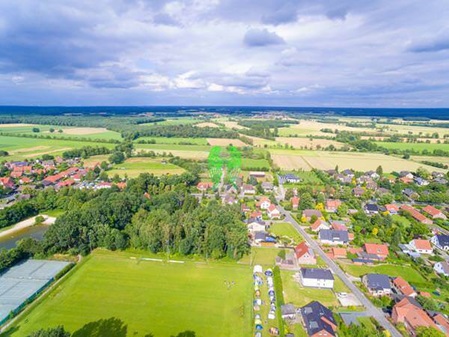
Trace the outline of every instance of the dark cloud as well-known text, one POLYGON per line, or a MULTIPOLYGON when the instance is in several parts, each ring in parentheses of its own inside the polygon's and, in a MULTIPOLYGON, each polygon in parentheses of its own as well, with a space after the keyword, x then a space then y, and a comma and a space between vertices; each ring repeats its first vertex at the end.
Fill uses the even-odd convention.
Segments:
POLYGON ((268 24, 277 25, 285 23, 295 22, 297 19, 297 5, 292 3, 286 3, 281 7, 271 13, 262 16, 262 22, 268 24))
POLYGON ((416 43, 409 46, 408 51, 416 53, 437 52, 448 50, 449 50, 449 35, 445 37, 440 37, 434 40, 430 40, 416 43))
POLYGON ((153 17, 153 22, 156 24, 160 25, 173 26, 175 27, 180 26, 180 23, 174 19, 174 18, 167 14, 163 13, 159 13, 153 17))
POLYGON ((251 47, 260 47, 264 46, 273 45, 283 44, 286 42, 282 38, 275 33, 274 32, 270 32, 266 29, 257 29, 253 28, 253 29, 248 30, 244 37, 244 45, 251 47))

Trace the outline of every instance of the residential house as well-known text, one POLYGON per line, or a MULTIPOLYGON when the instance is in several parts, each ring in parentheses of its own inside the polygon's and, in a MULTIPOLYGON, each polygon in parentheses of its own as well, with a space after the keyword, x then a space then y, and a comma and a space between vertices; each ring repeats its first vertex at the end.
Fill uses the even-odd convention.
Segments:
POLYGON ((299 206, 300 198, 296 196, 295 196, 291 198, 291 202, 292 210, 297 210, 299 206))
POLYGON ((302 216, 304 216, 308 222, 309 221, 310 221, 313 216, 316 216, 318 218, 322 218, 323 216, 321 212, 322 211, 311 209, 307 209, 302 212, 302 216))
POLYGON ((266 225, 265 221, 255 218, 249 218, 249 219, 245 221, 247 225, 248 230, 251 232, 258 232, 265 231, 266 229, 266 225))
POLYGON ((273 191, 274 187, 273 183, 269 182, 262 182, 261 185, 262 188, 265 193, 269 193, 273 191))
POLYGON ((313 301, 305 306, 300 308, 300 311, 303 323, 309 337, 332 337, 336 336, 335 332, 337 328, 337 323, 333 315, 332 311, 327 308, 317 301, 313 301))
POLYGON ((357 197, 361 197, 365 193, 365 189, 364 189, 361 187, 358 186, 352 189, 352 194, 357 197))
POLYGON ((1 186, 8 189, 14 189, 15 187, 14 181, 9 177, 1 177, 0 180, 0 186, 1 186))
POLYGON ((284 183, 298 183, 302 180, 300 178, 293 174, 286 174, 284 175, 280 175, 279 178, 279 182, 283 184, 284 183))
POLYGON ((403 205, 401 206, 401 210, 402 210, 409 213, 415 220, 424 224, 429 225, 433 224, 433 221, 427 218, 413 207, 408 205, 403 205))
POLYGON ((324 229, 319 231, 319 239, 322 244, 337 245, 344 245, 349 243, 349 236, 347 231, 341 231, 326 229, 324 229))
POLYGON ((433 253, 433 249, 430 241, 429 240, 421 239, 415 239, 411 241, 410 240, 409 246, 410 246, 412 250, 416 251, 418 253, 422 254, 426 254, 430 255, 433 253))
POLYGON ((295 320, 296 318, 296 309, 294 305, 292 304, 283 304, 285 305, 281 305, 281 315, 284 320, 295 320))
POLYGON ((409 297, 415 297, 417 296, 417 292, 413 289, 409 283, 401 277, 397 277, 393 279, 392 284, 392 288, 399 294, 409 297))
POLYGON ((346 226, 347 222, 342 220, 330 220, 329 222, 331 226, 331 229, 335 230, 339 230, 348 231, 347 224, 346 226))
POLYGON ((245 214, 246 213, 250 212, 251 210, 251 208, 246 204, 244 202, 241 206, 241 212, 245 214))
POLYGON ((419 194, 413 190, 409 188, 407 188, 402 191, 402 192, 404 195, 410 199, 416 200, 419 196, 419 194))
POLYGON ((271 204, 267 210, 267 213, 271 220, 272 219, 279 219, 281 215, 281 214, 276 205, 272 204, 271 204))
POLYGON ((391 289, 390 280, 387 275, 379 274, 367 274, 362 277, 362 282, 366 287, 372 296, 382 296, 391 294, 391 289))
POLYGON ((420 177, 416 177, 415 176, 414 181, 418 186, 425 186, 429 185, 429 181, 427 181, 427 180, 420 177))
POLYGON ((334 249, 333 247, 328 255, 333 259, 342 259, 347 258, 347 250, 344 248, 340 248, 334 247, 334 249))
POLYGON ((320 288, 333 289, 334 283, 334 278, 332 273, 329 269, 315 268, 301 268, 300 272, 300 276, 301 282, 304 287, 309 287, 320 288))
POLYGON ((255 179, 265 178, 266 174, 265 172, 261 171, 253 171, 249 173, 249 176, 252 177, 257 178, 255 179))
POLYGON ((385 206, 387 210, 390 214, 391 215, 395 215, 399 213, 399 209, 400 209, 398 205, 394 204, 389 204, 385 205, 385 206))
POLYGON ((262 219, 262 212, 258 211, 253 211, 250 215, 251 218, 262 219))
POLYGON ((318 232, 323 229, 330 229, 330 224, 325 221, 321 219, 317 219, 312 225, 311 223, 310 229, 315 232, 318 232))
POLYGON ((242 188, 242 193, 244 194, 248 194, 252 195, 256 194, 256 190, 254 186, 249 184, 244 184, 242 188))
POLYGON ((352 178, 353 177, 355 176, 353 171, 349 169, 345 169, 345 170, 341 172, 344 175, 352 178))
POLYGON ((404 297, 401 301, 394 305, 392 313, 392 319, 395 324, 402 323, 405 327, 407 331, 410 336, 416 336, 416 331, 418 327, 430 327, 434 328, 438 330, 438 327, 430 317, 414 299, 409 297, 404 297))
POLYGON ((223 204, 230 205, 236 204, 239 201, 231 194, 227 194, 223 197, 222 202, 223 200, 223 204))
POLYGON ((447 218, 445 214, 440 210, 430 205, 427 206, 423 208, 423 210, 426 213, 433 219, 440 219, 447 220, 447 218))
POLYGON ((366 203, 364 207, 365 213, 369 215, 378 214, 379 212, 379 206, 376 204, 370 203, 366 203))
POLYGON ((211 182, 199 182, 197 185, 197 189, 202 192, 204 192, 212 188, 213 187, 213 183, 211 182))
POLYGON ((413 179, 414 177, 414 176, 411 172, 407 171, 400 171, 399 174, 400 177, 405 177, 409 179, 413 179))
POLYGON ((337 211, 338 207, 340 207, 342 203, 341 200, 337 199, 328 199, 327 201, 326 199, 325 208, 326 212, 330 213, 334 213, 337 211))
POLYGON ((385 244, 381 244, 365 243, 363 247, 364 247, 364 250, 367 254, 377 256, 377 259, 382 260, 386 259, 388 257, 389 253, 388 246, 385 244))
POLYGON ((449 251, 449 235, 436 235, 431 238, 431 243, 436 246, 436 247, 445 251, 449 251))
POLYGON ((238 189, 233 185, 226 185, 224 188, 225 193, 228 194, 238 194, 238 189))
POLYGON ((269 198, 265 196, 262 196, 258 202, 256 203, 256 207, 261 208, 259 209, 265 210, 269 208, 271 204, 271 202, 269 198))
POLYGON ((435 263, 434 268, 435 272, 439 274, 441 274, 445 276, 449 276, 449 263, 446 261, 442 261, 444 262, 439 262, 435 263))
POLYGON ((294 250, 295 250, 295 255, 297 262, 297 264, 310 264, 315 265, 317 262, 316 257, 312 249, 308 246, 306 242, 304 241, 296 246, 294 250))

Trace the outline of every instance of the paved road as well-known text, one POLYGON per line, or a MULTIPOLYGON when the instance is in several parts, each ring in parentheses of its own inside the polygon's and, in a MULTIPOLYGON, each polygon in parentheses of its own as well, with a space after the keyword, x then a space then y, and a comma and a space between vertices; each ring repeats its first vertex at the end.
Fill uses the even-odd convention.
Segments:
POLYGON ((279 205, 281 212, 286 214, 285 220, 290 222, 296 229, 306 240, 310 246, 314 249, 326 263, 332 271, 335 274, 341 278, 344 283, 353 293, 366 309, 366 315, 374 317, 386 330, 390 331, 391 335, 395 337, 403 337, 394 326, 387 319, 382 311, 373 305, 369 299, 356 287, 338 265, 327 256, 321 248, 298 223, 292 216, 290 212, 286 211, 279 205))

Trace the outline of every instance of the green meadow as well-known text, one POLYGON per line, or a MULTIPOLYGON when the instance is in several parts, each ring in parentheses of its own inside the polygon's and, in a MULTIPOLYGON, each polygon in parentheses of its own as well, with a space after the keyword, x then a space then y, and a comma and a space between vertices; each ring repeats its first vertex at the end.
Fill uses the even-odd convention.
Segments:
POLYGON ((142 337, 146 336, 159 337, 176 336, 182 332, 191 331, 200 336, 233 337, 250 336, 252 329, 252 271, 250 267, 239 265, 233 262, 196 262, 174 263, 138 260, 138 255, 128 252, 113 252, 102 250, 97 250, 83 261, 69 276, 46 295, 12 326, 6 336, 26 336, 37 329, 63 325, 75 336, 142 337), (232 287, 226 286, 233 281, 232 287))

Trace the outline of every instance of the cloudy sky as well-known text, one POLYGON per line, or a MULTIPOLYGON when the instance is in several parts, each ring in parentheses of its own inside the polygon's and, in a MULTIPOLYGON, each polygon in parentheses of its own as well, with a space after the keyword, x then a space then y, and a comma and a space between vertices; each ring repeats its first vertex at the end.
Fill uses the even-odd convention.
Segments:
POLYGON ((0 0, 0 105, 247 105, 377 107, 449 107, 449 0, 182 0, 175 1, 163 0, 0 0))

